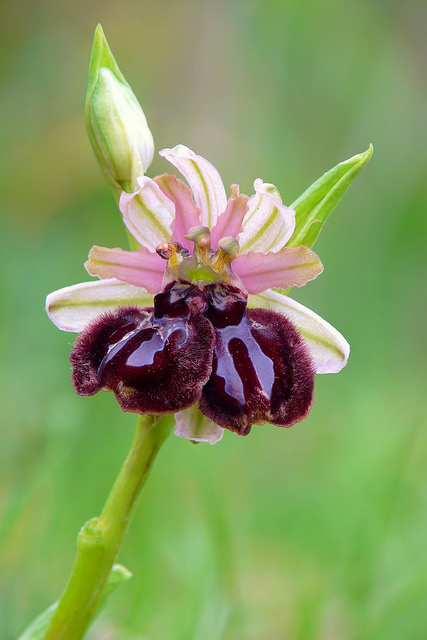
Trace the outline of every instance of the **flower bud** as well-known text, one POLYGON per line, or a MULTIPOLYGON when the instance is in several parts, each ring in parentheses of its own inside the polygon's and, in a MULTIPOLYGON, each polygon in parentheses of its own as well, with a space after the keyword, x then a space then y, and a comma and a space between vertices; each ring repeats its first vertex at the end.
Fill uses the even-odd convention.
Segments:
POLYGON ((143 176, 152 161, 154 150, 154 142, 144 114, 135 96, 120 70, 112 54, 104 35, 102 28, 99 24, 95 33, 90 63, 87 95, 86 100, 86 121, 89 137, 102 170, 117 196, 122 191, 132 191, 137 185, 137 179, 143 176))

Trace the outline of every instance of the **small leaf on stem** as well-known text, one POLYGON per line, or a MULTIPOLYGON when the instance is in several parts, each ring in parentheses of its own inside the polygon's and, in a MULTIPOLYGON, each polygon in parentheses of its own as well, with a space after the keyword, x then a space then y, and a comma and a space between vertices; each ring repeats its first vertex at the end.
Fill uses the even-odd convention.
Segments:
MULTIPOLYGON (((32 622, 17 640, 43 640, 51 619, 57 607, 58 602, 55 602, 37 617, 32 622)), ((115 564, 111 571, 98 608, 97 613, 99 613, 112 593, 122 584, 127 581, 132 577, 132 573, 123 566, 119 564, 115 564)))

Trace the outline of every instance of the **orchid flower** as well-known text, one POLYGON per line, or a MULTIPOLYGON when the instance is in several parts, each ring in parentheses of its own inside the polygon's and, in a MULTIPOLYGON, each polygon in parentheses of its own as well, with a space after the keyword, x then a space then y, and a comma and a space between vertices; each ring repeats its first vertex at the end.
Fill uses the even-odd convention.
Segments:
POLYGON ((123 410, 143 414, 176 413, 176 435, 195 441, 218 442, 225 428, 246 436, 254 425, 269 423, 287 427, 304 418, 312 407, 314 374, 339 372, 346 364, 350 347, 341 334, 322 318, 280 291, 303 286, 324 270, 318 256, 306 246, 289 247, 295 228, 295 211, 284 205, 276 187, 257 178, 254 184, 255 194, 250 197, 240 194, 238 185, 232 185, 229 199, 219 173, 212 164, 183 145, 159 152, 182 173, 189 186, 174 175, 138 176, 135 192, 121 194, 120 207, 125 225, 140 247, 134 251, 94 246, 85 265, 89 274, 100 279, 57 290, 47 297, 47 314, 60 330, 81 332, 72 351, 73 380, 77 393, 90 396, 102 389, 112 390, 123 410))
POLYGON ((350 347, 342 335, 322 318, 286 295, 293 286, 301 287, 318 276, 324 268, 312 248, 327 219, 372 154, 373 147, 335 166, 309 187, 290 207, 285 205, 276 187, 257 178, 251 197, 241 194, 238 184, 232 184, 228 198, 219 173, 209 161, 182 145, 159 152, 181 173, 186 182, 170 173, 151 178, 145 175, 154 155, 154 143, 144 112, 110 50, 101 26, 97 25, 91 54, 86 102, 86 123, 89 139, 103 173, 118 201, 132 250, 94 246, 84 267, 96 279, 60 289, 47 296, 46 307, 50 319, 62 330, 79 333, 70 357, 73 383, 77 393, 88 397, 102 390, 113 391, 122 410, 139 414, 135 435, 128 454, 100 515, 89 520, 79 532, 76 559, 61 599, 34 620, 21 637, 81 638, 110 591, 129 577, 129 572, 114 564, 136 502, 157 452, 175 425, 175 434, 194 442, 218 443, 226 429, 241 435, 249 434, 253 425, 271 424, 287 428, 307 416, 312 406, 315 373, 338 373, 347 363, 350 347))

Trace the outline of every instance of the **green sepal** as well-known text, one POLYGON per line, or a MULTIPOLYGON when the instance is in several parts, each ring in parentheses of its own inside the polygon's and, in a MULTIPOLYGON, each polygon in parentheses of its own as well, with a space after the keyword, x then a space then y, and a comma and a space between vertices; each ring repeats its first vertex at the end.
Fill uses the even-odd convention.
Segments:
MULTIPOLYGON (((59 602, 55 602, 39 615, 27 628, 19 637, 18 640, 44 640, 45 635, 50 623, 50 622, 59 602)), ((107 600, 114 591, 125 582, 126 582, 132 577, 132 573, 123 566, 119 564, 115 564, 111 571, 99 604, 97 611, 98 614, 104 606, 107 600)))
POLYGON ((301 245, 312 248, 318 237, 322 228, 329 216, 340 201, 355 178, 371 158, 373 151, 372 143, 365 152, 356 155, 338 164, 326 173, 314 183, 296 200, 289 206, 296 211, 296 224, 294 232, 286 247, 297 247, 301 245))

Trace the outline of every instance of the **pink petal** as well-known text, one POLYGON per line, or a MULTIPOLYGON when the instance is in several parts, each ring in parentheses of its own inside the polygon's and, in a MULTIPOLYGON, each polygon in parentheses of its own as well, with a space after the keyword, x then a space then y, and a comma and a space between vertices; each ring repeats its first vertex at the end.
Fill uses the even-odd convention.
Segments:
POLYGON ((113 278, 132 285, 142 287, 151 293, 157 293, 161 290, 164 272, 166 263, 162 258, 144 248, 134 251, 127 251, 117 248, 112 249, 95 246, 90 251, 88 260, 84 265, 90 275, 97 276, 102 279, 109 278, 113 278))
POLYGON ((317 373, 337 373, 346 365, 350 351, 350 346, 344 337, 330 324, 314 312, 296 301, 276 291, 268 290, 261 294, 248 296, 248 306, 252 308, 266 308, 284 314, 290 319, 302 336, 309 350, 317 373))
POLYGON ((211 163, 201 156, 197 155, 187 147, 183 145, 178 145, 171 149, 164 149, 158 153, 168 160, 178 169, 188 182, 192 191, 196 205, 200 211, 200 224, 212 228, 216 223, 218 215, 224 211, 227 201, 225 190, 220 176, 217 170, 211 163))
POLYGON ((207 442, 212 445, 218 442, 223 436, 224 429, 203 415, 199 410, 195 404, 190 408, 175 414, 175 435, 196 442, 207 442))
POLYGON ((48 295, 46 301, 46 311, 52 322, 61 330, 73 332, 80 332, 100 314, 113 310, 120 306, 135 305, 142 307, 153 306, 153 296, 143 289, 112 279, 86 282, 63 288, 48 295))
POLYGON ((240 255, 232 263, 233 270, 240 278, 249 293, 253 294, 258 293, 270 288, 286 289, 293 286, 301 287, 311 280, 317 277, 323 270, 323 266, 316 254, 308 248, 301 246, 297 248, 287 248, 277 253, 272 252, 265 254, 252 252, 240 255))
POLYGON ((142 177, 137 179, 141 189, 133 193, 122 193, 119 204, 125 224, 135 239, 144 247, 154 252, 157 246, 161 243, 169 240, 171 236, 171 226, 173 222, 175 213, 173 202, 166 197, 154 180, 147 177, 142 177))
POLYGON ((228 236, 236 237, 240 233, 242 232, 242 223, 245 215, 248 209, 248 196, 238 193, 238 185, 232 185, 231 187, 233 195, 228 201, 225 211, 219 216, 218 221, 211 231, 211 236, 213 249, 216 249, 218 241, 223 237, 228 236))
POLYGON ((190 228, 200 225, 200 213, 193 201, 191 190, 183 182, 173 175, 164 174, 156 177, 154 180, 164 194, 175 206, 175 217, 172 223, 172 239, 191 251, 193 250, 193 243, 185 238, 185 236, 190 228))
POLYGON ((254 183, 256 194, 249 199, 248 210, 243 222, 243 230, 239 237, 241 252, 245 253, 249 251, 276 252, 283 249, 295 229, 295 211, 283 204, 279 193, 275 186, 264 182, 258 178, 254 183))

